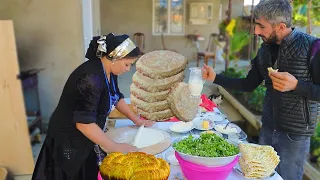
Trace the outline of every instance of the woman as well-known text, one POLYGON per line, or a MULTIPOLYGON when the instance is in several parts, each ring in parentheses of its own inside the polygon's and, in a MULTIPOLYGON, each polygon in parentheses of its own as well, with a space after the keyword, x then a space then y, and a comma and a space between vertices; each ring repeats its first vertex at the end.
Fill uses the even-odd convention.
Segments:
POLYGON ((117 76, 129 71, 131 66, 137 58, 139 51, 129 38, 125 35, 116 36, 111 33, 106 36, 98 37, 93 38, 87 51, 86 56, 89 60, 81 65, 71 74, 66 83, 57 107, 51 117, 47 135, 36 164, 32 179, 35 180, 90 180, 97 179, 98 167, 105 155, 99 147, 102 147, 110 152, 126 152, 137 151, 137 148, 128 144, 118 143, 113 141, 104 134, 106 119, 114 106, 137 125, 151 126, 154 122, 141 120, 134 114, 124 100, 122 95, 118 89, 117 76))

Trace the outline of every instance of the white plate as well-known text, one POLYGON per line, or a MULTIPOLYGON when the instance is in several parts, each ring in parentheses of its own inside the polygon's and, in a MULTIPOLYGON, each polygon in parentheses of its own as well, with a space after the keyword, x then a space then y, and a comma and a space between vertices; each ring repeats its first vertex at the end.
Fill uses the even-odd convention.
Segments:
POLYGON ((226 120, 226 116, 220 113, 214 112, 208 112, 204 113, 200 116, 206 119, 209 119, 215 122, 225 121, 226 120))
POLYGON ((169 130, 173 131, 171 132, 182 133, 186 133, 190 131, 194 128, 193 122, 176 122, 174 123, 169 126, 169 130))
POLYGON ((195 129, 200 130, 209 130, 214 128, 214 122, 212 120, 203 118, 204 117, 197 117, 195 118, 194 118, 192 122, 193 122, 194 126, 195 129), (209 128, 207 129, 202 128, 202 123, 204 120, 208 120, 209 122, 209 128))
POLYGON ((226 123, 217 123, 214 125, 214 129, 219 132, 223 134, 227 134, 227 135, 236 133, 240 133, 242 131, 240 127, 233 123, 229 123, 229 124, 226 129, 225 131, 224 127, 227 125, 227 121, 226 123), (229 130, 230 130, 230 132, 226 132, 229 130))

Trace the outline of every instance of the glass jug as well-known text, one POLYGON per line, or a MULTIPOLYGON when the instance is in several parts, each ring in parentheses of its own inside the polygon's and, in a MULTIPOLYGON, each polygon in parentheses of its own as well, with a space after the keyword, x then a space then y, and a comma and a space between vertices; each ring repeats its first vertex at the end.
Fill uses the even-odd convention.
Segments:
POLYGON ((200 98, 204 83, 205 83, 205 81, 202 77, 202 71, 200 67, 193 67, 188 69, 190 70, 189 80, 188 84, 191 97, 200 98))

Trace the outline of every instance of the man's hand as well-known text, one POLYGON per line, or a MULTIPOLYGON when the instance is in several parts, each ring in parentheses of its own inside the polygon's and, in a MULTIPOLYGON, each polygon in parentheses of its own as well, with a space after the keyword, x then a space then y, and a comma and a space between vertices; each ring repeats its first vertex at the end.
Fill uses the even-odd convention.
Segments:
POLYGON ((293 90, 295 90, 297 85, 298 81, 294 76, 287 72, 271 72, 269 75, 272 80, 273 86, 273 88, 281 92, 285 92, 293 90))
POLYGON ((213 81, 215 80, 216 76, 216 74, 212 67, 209 66, 204 64, 203 68, 202 69, 202 78, 208 81, 214 82, 213 81))

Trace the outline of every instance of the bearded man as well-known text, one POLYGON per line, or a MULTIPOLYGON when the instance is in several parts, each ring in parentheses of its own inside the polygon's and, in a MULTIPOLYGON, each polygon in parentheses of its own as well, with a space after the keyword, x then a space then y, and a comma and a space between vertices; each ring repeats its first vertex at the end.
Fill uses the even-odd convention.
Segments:
POLYGON ((203 78, 224 87, 248 92, 252 91, 264 81, 267 89, 264 100, 262 118, 262 127, 260 131, 259 144, 272 146, 277 151, 280 158, 280 162, 276 170, 284 180, 301 180, 303 175, 303 166, 310 149, 310 138, 313 134, 319 117, 318 106, 320 99, 320 41, 316 37, 303 33, 292 27, 292 8, 289 0, 261 0, 259 4, 254 8, 255 28, 255 34, 262 38, 263 42, 256 57, 251 61, 252 67, 246 78, 236 79, 229 78, 215 73, 211 67, 204 65, 203 70, 203 78))

